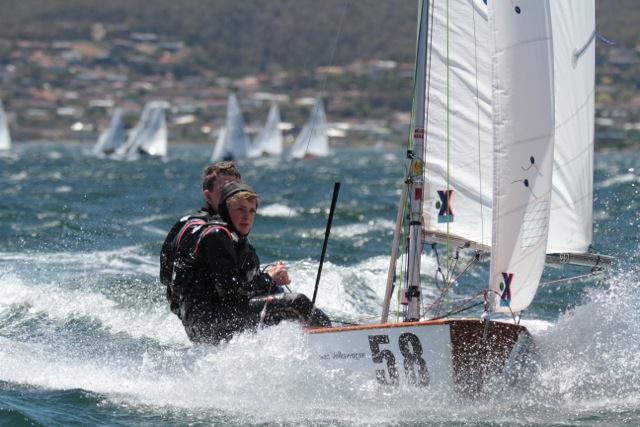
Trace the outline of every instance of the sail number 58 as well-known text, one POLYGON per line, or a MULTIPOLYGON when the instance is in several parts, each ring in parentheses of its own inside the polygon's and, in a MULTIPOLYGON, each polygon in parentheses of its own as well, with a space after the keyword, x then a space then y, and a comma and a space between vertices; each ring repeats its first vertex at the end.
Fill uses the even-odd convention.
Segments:
MULTIPOLYGON (((423 350, 419 339, 415 334, 409 333, 402 333, 398 340, 398 345, 404 360, 403 362, 404 372, 408 383, 423 387, 429 385, 429 374, 425 360, 422 358, 423 350)), ((376 378, 379 383, 390 385, 398 385, 399 381, 399 377, 398 370, 396 366, 396 357, 390 349, 381 349, 381 345, 389 344, 389 335, 370 335, 368 338, 372 356, 372 361, 376 364, 386 364, 386 369, 376 369, 376 378)))

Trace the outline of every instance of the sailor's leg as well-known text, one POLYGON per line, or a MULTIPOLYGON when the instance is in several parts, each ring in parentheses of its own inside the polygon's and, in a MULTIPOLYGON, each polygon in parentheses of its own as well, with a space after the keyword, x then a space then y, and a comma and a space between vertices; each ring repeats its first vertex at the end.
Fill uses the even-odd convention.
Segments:
POLYGON ((321 310, 314 308, 309 299, 306 295, 299 293, 282 293, 263 297, 255 298, 250 301, 255 310, 259 309, 261 312, 266 302, 267 311, 266 313, 265 324, 276 324, 283 320, 299 320, 310 326, 331 326, 330 319, 321 310))
POLYGON ((217 344, 222 341, 227 341, 231 339, 234 334, 243 330, 253 328, 257 323, 252 317, 246 314, 234 312, 220 312, 214 313, 208 310, 200 310, 191 312, 182 319, 185 330, 190 340, 195 343, 202 343, 217 344))

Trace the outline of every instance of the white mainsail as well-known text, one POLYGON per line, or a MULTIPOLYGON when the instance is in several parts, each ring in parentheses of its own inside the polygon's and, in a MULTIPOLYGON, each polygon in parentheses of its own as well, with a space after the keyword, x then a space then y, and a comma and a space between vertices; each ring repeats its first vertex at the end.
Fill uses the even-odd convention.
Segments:
POLYGON ((551 201, 550 228, 547 253, 585 253, 592 241, 594 121, 595 65, 595 0, 564 0, 550 2, 553 37, 555 86, 555 100, 556 140, 554 153, 553 190, 551 201))
POLYGON ((265 126, 259 132, 248 154, 251 157, 259 157, 264 154, 274 156, 280 156, 282 152, 283 139, 282 132, 280 128, 281 117, 279 108, 277 104, 273 103, 270 108, 265 126))
POLYGON ((11 147, 11 139, 9 131, 8 123, 2 101, 0 101, 0 150, 9 150, 11 147))
POLYGON ((426 179, 423 216, 426 230, 457 237, 486 246, 490 244, 491 235, 493 162, 492 158, 491 99, 491 67, 488 43, 489 35, 487 6, 480 0, 448 2, 430 2, 430 13, 426 77, 427 81, 425 113, 427 118, 425 163, 426 179))
POLYGON ((165 110, 168 106, 167 102, 159 101, 153 101, 146 104, 141 115, 140 119, 136 125, 131 131, 125 144, 116 150, 115 154, 120 157, 134 157, 139 154, 144 154, 163 157, 167 155, 167 130, 165 116, 165 110))
POLYGON ((311 156, 323 157, 329 155, 329 147, 326 127, 326 115, 321 98, 316 98, 311 116, 309 120, 295 141, 289 154, 290 157, 299 159, 311 156))
POLYGON ((115 108, 109 127, 101 133, 97 142, 93 147, 92 152, 97 155, 105 154, 109 154, 116 151, 119 147, 123 145, 125 141, 125 135, 122 115, 122 108, 115 108))
POLYGON ((493 218, 491 260, 490 270, 491 308, 494 312, 518 313, 528 306, 535 295, 545 263, 552 186, 554 127, 553 57, 549 3, 545 0, 521 0, 516 7, 507 2, 491 2, 490 16, 491 43, 494 48, 492 58, 494 155, 493 218))
MULTIPOLYGON (((493 175, 491 113, 491 80, 488 22, 487 6, 480 0, 450 2, 448 15, 444 3, 431 3, 433 35, 429 53, 427 127, 428 141, 426 155, 427 179, 424 218, 428 238, 434 238, 433 233, 441 233, 439 241, 459 238, 458 242, 468 242, 486 250, 490 249, 493 175)), ((594 97, 595 43, 595 5, 593 0, 550 1, 554 59, 555 125, 553 192, 551 199, 550 229, 546 253, 586 253, 592 239, 594 97)))
POLYGON ((212 153, 211 160, 213 162, 225 159, 234 159, 245 158, 249 151, 249 144, 248 139, 245 133, 245 125, 240 107, 235 94, 230 93, 228 97, 225 127, 219 133, 216 145, 212 153))

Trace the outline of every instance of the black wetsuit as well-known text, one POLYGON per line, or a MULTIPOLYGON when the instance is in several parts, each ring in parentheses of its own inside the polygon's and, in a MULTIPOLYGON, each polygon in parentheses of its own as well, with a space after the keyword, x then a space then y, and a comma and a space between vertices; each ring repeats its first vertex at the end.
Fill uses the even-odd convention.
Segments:
POLYGON ((185 225, 176 240, 176 255, 174 266, 173 292, 180 295, 179 315, 190 339, 197 342, 204 341, 216 342, 222 339, 229 339, 234 332, 256 324, 259 317, 250 307, 249 301, 252 297, 268 295, 273 284, 266 274, 259 272, 259 261, 252 246, 244 239, 231 232, 223 222, 211 221, 206 224, 194 221, 185 225))
MULTIPOLYGON (((265 325, 275 324, 284 319, 299 319, 312 326, 330 326, 330 319, 321 311, 313 307, 310 300, 301 293, 284 293, 272 280, 269 275, 261 271, 258 256, 246 237, 240 236, 226 223, 221 221, 219 216, 210 215, 206 218, 195 215, 185 218, 171 240, 171 249, 165 252, 173 255, 171 280, 167 290, 172 309, 181 320, 191 341, 215 343, 231 338, 235 332, 256 327, 259 323, 262 309, 266 307, 265 325)), ((222 218, 229 218, 224 206, 222 218)))
POLYGON ((331 324, 325 314, 312 307, 309 299, 302 294, 281 292, 279 288, 266 273, 259 271, 260 264, 254 248, 245 237, 241 237, 229 230, 224 223, 213 221, 205 224, 194 221, 185 225, 184 229, 178 237, 174 269, 173 292, 180 295, 179 314, 188 336, 192 341, 214 343, 231 338, 235 332, 256 327, 260 319, 260 313, 266 305, 265 325, 275 324, 284 319, 298 319, 316 326, 331 324))
POLYGON ((172 289, 173 274, 173 270, 175 255, 175 239, 180 231, 188 221, 198 219, 209 222, 210 220, 221 219, 211 206, 207 203, 197 212, 183 217, 174 224, 167 235, 161 249, 160 258, 160 280, 162 284, 166 286, 166 295, 169 302, 171 311, 175 314, 179 315, 179 295, 175 294, 172 289))

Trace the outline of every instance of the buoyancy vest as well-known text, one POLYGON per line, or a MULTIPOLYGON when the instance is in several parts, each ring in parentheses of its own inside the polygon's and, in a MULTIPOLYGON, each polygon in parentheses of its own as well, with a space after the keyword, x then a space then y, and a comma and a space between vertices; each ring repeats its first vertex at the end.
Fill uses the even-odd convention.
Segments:
POLYGON ((160 281, 166 288, 166 295, 172 312, 178 315, 179 305, 179 300, 178 296, 173 294, 172 289, 172 283, 174 275, 174 266, 176 251, 176 242, 180 234, 188 223, 190 229, 198 222, 205 224, 209 221, 217 217, 204 209, 194 214, 182 217, 179 221, 175 223, 167 235, 161 249, 160 258, 160 281))

